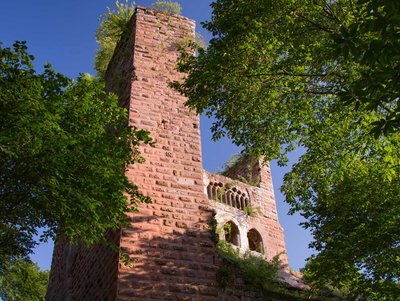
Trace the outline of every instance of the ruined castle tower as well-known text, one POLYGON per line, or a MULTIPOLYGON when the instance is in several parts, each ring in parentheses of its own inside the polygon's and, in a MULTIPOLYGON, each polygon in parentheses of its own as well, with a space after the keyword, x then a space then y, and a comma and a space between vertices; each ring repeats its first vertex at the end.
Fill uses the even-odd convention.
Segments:
POLYGON ((194 38, 194 22, 184 17, 157 12, 138 7, 130 24, 129 33, 120 41, 106 75, 110 89, 119 94, 122 104, 129 110, 129 125, 148 130, 155 141, 155 147, 144 146, 140 149, 147 162, 129 167, 127 174, 130 179, 139 186, 141 192, 152 197, 152 204, 143 204, 137 213, 129 213, 130 227, 123 228, 119 233, 107 234, 129 255, 132 266, 123 265, 116 253, 106 248, 97 246, 87 249, 82 246, 71 246, 61 241, 57 243, 54 253, 47 300, 208 300, 256 300, 251 298, 239 299, 247 294, 236 289, 234 296, 220 289, 217 284, 216 274, 221 260, 216 253, 215 244, 210 237, 209 219, 214 215, 222 230, 227 223, 231 231, 219 233, 220 237, 243 251, 249 250, 270 260, 279 253, 283 263, 287 263, 283 233, 278 221, 269 166, 262 166, 259 160, 249 157, 243 159, 223 176, 203 172, 201 151, 199 117, 185 106, 186 98, 170 88, 167 83, 183 78, 175 69, 179 53, 177 49, 183 42, 194 38))

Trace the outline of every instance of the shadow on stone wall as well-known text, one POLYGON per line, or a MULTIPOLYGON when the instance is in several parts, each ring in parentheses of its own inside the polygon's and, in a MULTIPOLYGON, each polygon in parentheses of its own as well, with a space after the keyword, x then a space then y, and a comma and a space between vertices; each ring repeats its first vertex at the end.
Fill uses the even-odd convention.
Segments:
MULTIPOLYGON (((145 220, 146 224, 137 224, 130 228, 122 230, 122 248, 130 258, 132 266, 129 267, 120 262, 118 289, 118 300, 177 300, 200 301, 284 301, 299 300, 311 300, 307 297, 295 296, 297 289, 289 290, 285 293, 263 289, 255 285, 249 285, 243 278, 243 272, 230 262, 218 256, 209 227, 203 222, 192 223, 191 227, 185 228, 183 224, 178 228, 176 223, 169 231, 169 227, 161 227, 160 232, 155 234, 151 225, 159 228, 159 223, 164 222, 162 218, 143 216, 136 216, 140 221, 145 220), (221 286, 220 267, 226 265, 230 266, 231 275, 226 283, 221 286)), ((208 215, 211 219, 211 209, 208 215)))
MULTIPOLYGON (((46 300, 50 301, 67 300, 115 300, 117 288, 118 262, 118 252, 114 251, 110 248, 102 245, 95 245, 89 248, 83 244, 71 245, 64 239, 57 239, 54 250, 50 277, 46 300)), ((105 236, 116 245, 119 241, 119 232, 110 232, 105 236)))
POLYGON ((190 223, 186 221, 177 221, 170 225, 170 221, 161 217, 143 216, 137 215, 132 216, 133 222, 141 221, 137 224, 133 223, 133 227, 123 229, 121 246, 123 251, 129 256, 132 266, 129 267, 120 262, 118 289, 118 300, 218 300, 218 288, 216 278, 216 272, 218 268, 217 256, 213 242, 211 241, 207 223, 201 222, 190 223))

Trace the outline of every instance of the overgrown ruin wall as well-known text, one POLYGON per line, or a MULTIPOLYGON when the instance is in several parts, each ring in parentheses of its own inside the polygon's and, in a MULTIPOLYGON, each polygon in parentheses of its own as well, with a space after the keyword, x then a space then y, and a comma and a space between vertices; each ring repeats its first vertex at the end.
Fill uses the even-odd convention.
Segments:
POLYGON ((134 28, 127 43, 129 50, 119 47, 107 74, 107 80, 112 83, 114 78, 119 76, 121 65, 123 69, 130 63, 133 52, 133 68, 123 76, 131 79, 129 109, 129 124, 150 131, 152 137, 155 141, 155 148, 144 146, 141 150, 146 160, 144 164, 136 164, 128 169, 128 177, 139 186, 141 191, 152 198, 152 204, 140 206, 139 213, 129 215, 131 227, 122 229, 121 246, 131 259, 133 266, 129 268, 120 263, 118 277, 118 300, 195 300, 209 300, 216 299, 218 292, 215 284, 216 256, 209 234, 207 223, 211 210, 203 190, 203 183, 199 120, 195 113, 184 106, 185 98, 168 87, 170 81, 181 79, 182 75, 176 72, 176 61, 179 54, 177 50, 181 43, 194 38, 194 22, 186 18, 138 8, 135 17, 134 28))
MULTIPOLYGON (((287 263, 283 233, 278 221, 269 167, 262 167, 258 161, 251 166, 252 179, 259 179, 258 186, 237 182, 221 175, 203 174, 200 137, 199 117, 184 105, 186 98, 170 88, 167 84, 184 76, 176 71, 176 61, 179 55, 178 48, 183 42, 194 38, 194 22, 184 17, 154 11, 138 7, 130 24, 130 30, 120 41, 106 75, 109 90, 116 92, 120 97, 122 106, 127 107, 129 114, 129 125, 148 130, 155 141, 155 147, 144 146, 140 149, 147 162, 129 166, 127 174, 130 180, 137 184, 142 192, 152 198, 152 203, 141 205, 138 213, 129 213, 130 226, 122 229, 114 238, 131 260, 132 266, 125 266, 112 251, 94 247, 90 249, 74 248, 62 242, 58 243, 55 249, 48 295, 47 300, 137 300, 141 301, 172 300, 210 301, 293 300, 272 294, 268 298, 264 293, 247 290, 240 281, 233 282, 230 288, 219 288, 216 277, 217 271, 222 261, 217 255, 214 243, 211 239, 208 223, 214 211, 220 225, 231 221, 241 226, 240 248, 249 248, 248 231, 254 229, 261 238, 263 247, 255 251, 264 254, 269 259, 280 253, 283 263, 287 263), (213 195, 210 185, 221 187, 230 182, 230 188, 213 195), (259 208, 260 213, 250 215, 248 207, 259 208), (77 259, 71 261, 71 256, 77 259)), ((239 169, 233 173, 241 174, 239 169)))

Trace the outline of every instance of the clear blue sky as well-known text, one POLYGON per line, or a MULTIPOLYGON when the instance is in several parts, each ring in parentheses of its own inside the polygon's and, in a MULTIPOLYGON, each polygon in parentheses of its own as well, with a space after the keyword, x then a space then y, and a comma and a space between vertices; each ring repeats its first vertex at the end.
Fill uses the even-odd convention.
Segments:
MULTIPOLYGON (((109 0, 38 0, 34 1, 30 0, 7 1, 3 0, 0 4, 0 40, 4 46, 11 46, 15 40, 27 40, 29 52, 35 56, 35 67, 40 71, 45 62, 51 63, 54 69, 70 77, 75 78, 81 73, 94 73, 93 67, 93 60, 97 45, 94 37, 94 33, 99 23, 99 16, 105 12, 107 6, 114 7, 115 1, 109 0)), ((288 216, 287 212, 289 208, 283 201, 283 197, 279 191, 283 176, 289 169, 278 167, 275 162, 271 163, 276 198, 280 222, 284 230, 290 266, 295 269, 299 269, 304 266, 304 261, 310 254, 308 244, 311 238, 310 234, 298 225, 301 220, 300 216, 288 216)), ((225 139, 215 143, 211 141, 210 122, 207 118, 201 116, 201 125, 204 168, 212 172, 221 167, 234 153, 238 153, 240 149, 232 145, 229 141, 225 139)), ((211 12, 210 4, 212 0, 180 0, 183 15, 197 21, 197 30, 207 38, 211 36, 201 28, 200 22, 209 19, 211 12)), ((38 247, 32 257, 44 269, 50 268, 52 253, 52 242, 38 247)), ((156 0, 139 0, 135 3, 142 6, 150 6, 156 0)), ((292 154, 292 160, 296 160, 296 154, 292 154)))

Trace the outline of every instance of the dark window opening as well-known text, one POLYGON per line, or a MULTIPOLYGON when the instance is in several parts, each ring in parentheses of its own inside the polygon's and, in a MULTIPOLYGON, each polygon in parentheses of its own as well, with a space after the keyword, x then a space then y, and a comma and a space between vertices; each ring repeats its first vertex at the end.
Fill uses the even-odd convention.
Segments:
POLYGON ((230 243, 237 246, 240 246, 239 230, 238 227, 232 222, 230 221, 225 224, 224 224, 223 228, 224 232, 225 240, 230 243))
POLYGON ((258 231, 254 229, 251 229, 247 234, 249 244, 249 248, 251 251, 255 251, 260 253, 264 253, 264 249, 263 245, 262 238, 258 231))

